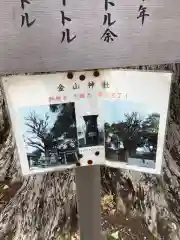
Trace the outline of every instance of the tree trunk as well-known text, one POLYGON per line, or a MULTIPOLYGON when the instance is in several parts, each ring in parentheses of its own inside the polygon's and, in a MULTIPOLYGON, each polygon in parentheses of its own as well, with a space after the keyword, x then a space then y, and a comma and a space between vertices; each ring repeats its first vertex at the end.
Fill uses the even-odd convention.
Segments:
MULTIPOLYGON (((22 178, 14 141, 7 116, 1 90, 0 92, 0 175, 1 181, 8 180, 12 182, 18 181, 22 181, 22 185, 15 195, 3 209, 0 215, 0 239, 6 239, 5 236, 12 235, 15 240, 56 240, 62 231, 70 231, 77 227, 75 190, 74 173, 73 169, 62 172, 50 173, 42 175, 33 176, 26 178, 22 178)), ((162 176, 158 176, 128 171, 123 171, 106 168, 102 168, 102 192, 111 191, 116 195, 117 209, 128 217, 142 217, 146 223, 149 230, 156 238, 172 240, 180 239, 180 196, 179 192, 180 186, 180 117, 180 64, 169 65, 140 67, 149 70, 161 70, 168 69, 172 70, 175 74, 172 87, 170 111, 164 155, 164 166, 162 176)))
POLYGON ((129 171, 119 171, 122 177, 116 180, 116 197, 120 203, 121 209, 118 211, 124 212, 127 217, 128 212, 132 216, 142 216, 146 223, 150 232, 157 238, 171 240, 180 239, 180 216, 179 212, 180 208, 180 193, 179 195, 180 184, 180 122, 179 118, 180 114, 180 72, 180 64, 173 64, 175 65, 155 66, 151 66, 143 67, 147 70, 171 70, 175 73, 172 86, 169 116, 164 154, 164 162, 162 174, 161 176, 157 176, 129 171), (122 202, 124 203, 122 208, 122 202))

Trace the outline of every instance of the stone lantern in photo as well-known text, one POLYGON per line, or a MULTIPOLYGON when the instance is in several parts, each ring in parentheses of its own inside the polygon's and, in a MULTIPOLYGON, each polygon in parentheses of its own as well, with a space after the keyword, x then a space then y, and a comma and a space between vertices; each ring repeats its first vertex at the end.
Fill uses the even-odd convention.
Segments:
POLYGON ((85 122, 86 126, 85 135, 86 145, 89 146, 93 146, 98 145, 99 141, 99 132, 97 124, 97 121, 98 115, 86 115, 88 116, 83 116, 83 118, 85 122))

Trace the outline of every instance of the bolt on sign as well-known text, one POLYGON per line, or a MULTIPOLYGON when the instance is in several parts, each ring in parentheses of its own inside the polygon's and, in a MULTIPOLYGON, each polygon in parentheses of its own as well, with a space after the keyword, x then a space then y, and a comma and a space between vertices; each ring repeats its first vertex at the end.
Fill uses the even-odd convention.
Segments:
POLYGON ((105 165, 111 167, 133 170, 149 173, 160 174, 162 164, 170 90, 172 74, 167 72, 150 72, 115 70, 104 70, 100 71, 75 72, 41 75, 28 75, 20 76, 16 75, 1 78, 8 106, 13 129, 19 154, 22 170, 25 175, 90 165, 105 165))
POLYGON ((64 71, 72 70, 93 69, 109 68, 134 65, 180 62, 180 23, 179 19, 180 11, 180 0, 175 0, 171 1, 167 0, 98 0, 76 0, 72 1, 68 0, 55 0, 51 1, 47 0, 2 0, 0 7, 0 73, 37 72, 64 71))

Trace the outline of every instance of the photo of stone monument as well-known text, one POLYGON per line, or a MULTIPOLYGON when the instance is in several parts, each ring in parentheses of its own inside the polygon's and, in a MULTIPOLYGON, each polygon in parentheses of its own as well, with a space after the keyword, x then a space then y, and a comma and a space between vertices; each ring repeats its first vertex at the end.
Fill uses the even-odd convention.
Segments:
MULTIPOLYGON (((85 106, 83 109, 83 99, 82 102, 77 104, 80 106, 76 107, 76 114, 77 132, 78 144, 79 148, 89 147, 98 146, 103 146, 104 144, 104 129, 103 120, 101 115, 101 111, 98 112, 98 108, 97 110, 95 106, 93 110, 92 110, 87 113, 85 106)), ((87 100, 84 100, 84 104, 86 101, 87 100)), ((87 106, 88 108, 88 103, 87 106)))

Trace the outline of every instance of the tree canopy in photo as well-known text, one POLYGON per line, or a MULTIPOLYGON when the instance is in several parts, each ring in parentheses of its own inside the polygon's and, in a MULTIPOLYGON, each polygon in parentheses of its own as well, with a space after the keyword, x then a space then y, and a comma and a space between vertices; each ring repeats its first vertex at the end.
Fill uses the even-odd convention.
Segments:
POLYGON ((28 134, 29 132, 32 136, 27 138, 27 144, 35 149, 35 152, 39 153, 43 153, 47 156, 49 152, 59 144, 63 144, 64 140, 67 139, 73 139, 75 143, 76 141, 76 124, 74 104, 72 103, 66 103, 64 104, 58 104, 50 105, 49 107, 49 111, 56 112, 57 112, 57 118, 52 127, 49 126, 49 121, 50 117, 48 113, 48 111, 45 115, 44 118, 39 117, 37 112, 35 111, 31 112, 28 114, 30 115, 25 118, 25 124, 28 128, 28 134))
POLYGON ((58 112, 58 114, 56 122, 55 122, 53 127, 52 130, 51 130, 55 138, 63 136, 67 138, 74 138, 76 135, 76 121, 75 112, 74 103, 66 103, 62 104, 56 104, 50 105, 50 110, 53 112, 58 112))
POLYGON ((111 125, 107 123, 105 123, 105 134, 106 138, 110 133, 116 135, 114 136, 118 136, 118 139, 123 142, 124 148, 125 148, 131 152, 136 150, 137 149, 135 148, 147 146, 150 152, 155 152, 157 147, 157 137, 159 128, 159 124, 160 116, 158 113, 153 113, 149 115, 146 118, 142 119, 138 112, 133 112, 130 114, 124 114, 125 118, 125 120, 118 123, 114 123, 111 125))

